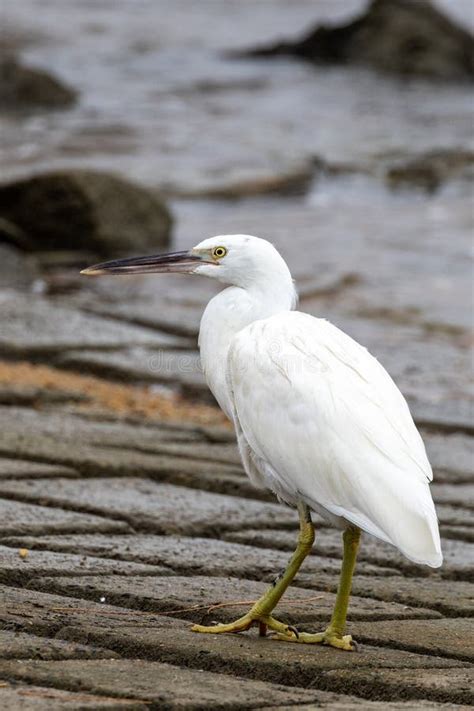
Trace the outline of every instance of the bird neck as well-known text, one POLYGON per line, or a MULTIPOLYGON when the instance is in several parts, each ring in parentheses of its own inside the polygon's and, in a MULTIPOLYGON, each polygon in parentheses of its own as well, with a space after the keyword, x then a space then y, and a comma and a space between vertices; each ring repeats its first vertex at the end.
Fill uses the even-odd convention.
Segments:
POLYGON ((291 277, 284 283, 269 285, 261 284, 246 288, 232 286, 221 292, 210 301, 205 310, 201 321, 199 337, 199 345, 202 367, 209 387, 224 412, 231 418, 231 408, 226 379, 226 366, 228 350, 232 340, 237 333, 255 321, 263 319, 284 311, 291 311, 295 306, 297 298, 291 277))

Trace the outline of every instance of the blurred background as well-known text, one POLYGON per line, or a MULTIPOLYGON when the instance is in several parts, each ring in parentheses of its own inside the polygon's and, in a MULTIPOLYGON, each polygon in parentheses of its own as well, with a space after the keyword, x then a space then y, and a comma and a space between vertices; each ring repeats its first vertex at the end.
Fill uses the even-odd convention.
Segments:
POLYGON ((215 286, 197 278, 165 277, 86 279, 78 275, 79 268, 104 258, 190 247, 210 234, 246 232, 270 239, 281 250, 297 281, 301 309, 331 319, 380 357, 422 418, 466 419, 473 404, 469 389, 472 299, 473 62, 474 7, 471 0, 437 0, 432 4, 407 0, 152 0, 2 0, 0 247, 0 347, 3 352, 4 399, 26 398, 17 389, 38 386, 40 376, 14 370, 19 363, 140 384, 165 397, 174 392, 209 401, 196 352, 196 336, 201 312, 215 286))

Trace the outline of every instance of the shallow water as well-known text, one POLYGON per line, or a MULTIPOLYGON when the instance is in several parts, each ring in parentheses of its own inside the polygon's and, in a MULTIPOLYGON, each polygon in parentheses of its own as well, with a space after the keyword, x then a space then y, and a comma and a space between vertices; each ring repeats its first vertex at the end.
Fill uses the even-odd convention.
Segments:
MULTIPOLYGON (((295 276, 305 310, 329 317, 390 361, 392 373, 402 369, 406 379, 413 363, 419 363, 426 342, 427 363, 420 363, 424 378, 412 375, 412 389, 425 388, 425 397, 437 397, 434 381, 444 379, 449 392, 464 392, 469 367, 466 352, 468 328, 472 325, 472 188, 465 180, 453 180, 432 196, 416 190, 391 192, 382 180, 387 165, 428 149, 474 147, 472 94, 466 86, 437 85, 420 81, 405 83, 364 69, 315 67, 289 59, 275 61, 229 60, 222 51, 298 34, 318 20, 341 21, 362 9, 362 0, 333 1, 287 0, 186 0, 42 1, 41 8, 32 0, 4 2, 4 14, 8 27, 23 28, 25 61, 51 70, 80 91, 79 104, 71 110, 0 119, 3 169, 6 178, 46 169, 74 166, 109 169, 177 194, 224 187, 258 178, 313 171, 314 157, 351 167, 347 173, 315 175, 306 192, 282 197, 258 197, 234 201, 174 199, 172 206, 177 217, 175 243, 184 248, 213 233, 250 232, 273 240, 283 253, 295 276)), ((199 311, 215 287, 202 279, 162 278, 94 284, 95 292, 131 306, 131 319, 159 311, 168 304, 199 311)), ((474 26, 472 2, 443 0, 440 4, 467 25, 474 26)))
MULTIPOLYGON (((78 106, 69 111, 39 113, 29 117, 1 118, 3 171, 7 177, 38 170, 76 165, 116 170, 128 176, 172 190, 193 190, 258 176, 290 171, 319 155, 327 160, 376 169, 388 160, 432 148, 473 145, 472 117, 473 99, 466 87, 441 86, 419 81, 405 83, 360 69, 318 68, 285 58, 277 61, 233 60, 223 57, 224 51, 299 34, 317 21, 338 22, 357 13, 366 4, 361 0, 330 1, 294 0, 224 0, 114 0, 66 2, 62 0, 44 0, 40 5, 34 0, 6 0, 2 5, 6 27, 23 28, 26 40, 23 55, 26 62, 49 69, 81 92, 78 106)), ((472 3, 448 0, 440 3, 468 24, 473 22, 472 3)))

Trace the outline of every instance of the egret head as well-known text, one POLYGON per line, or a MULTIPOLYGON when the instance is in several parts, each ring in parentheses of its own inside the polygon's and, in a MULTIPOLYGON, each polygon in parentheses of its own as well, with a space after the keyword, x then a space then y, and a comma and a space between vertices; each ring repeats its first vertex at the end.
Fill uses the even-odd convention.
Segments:
POLYGON ((216 279, 224 283, 245 288, 269 280, 291 281, 291 276, 284 260, 270 242, 250 235, 239 235, 221 235, 205 239, 190 250, 152 256, 116 260, 95 265, 80 272, 87 275, 128 274, 144 274, 174 272, 201 275, 216 279))

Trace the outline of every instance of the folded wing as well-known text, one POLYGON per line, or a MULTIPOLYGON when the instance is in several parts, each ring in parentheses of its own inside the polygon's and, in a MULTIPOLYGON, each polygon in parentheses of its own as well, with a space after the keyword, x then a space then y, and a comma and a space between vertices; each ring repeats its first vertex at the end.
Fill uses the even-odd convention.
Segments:
POLYGON ((256 462, 263 461, 278 479, 281 490, 320 506, 395 546, 411 560, 437 567, 442 561, 437 520, 429 488, 432 473, 421 438, 415 426, 404 398, 386 371, 368 351, 330 323, 298 312, 286 312, 252 324, 237 334, 229 350, 227 376, 234 403, 236 424, 256 462))

